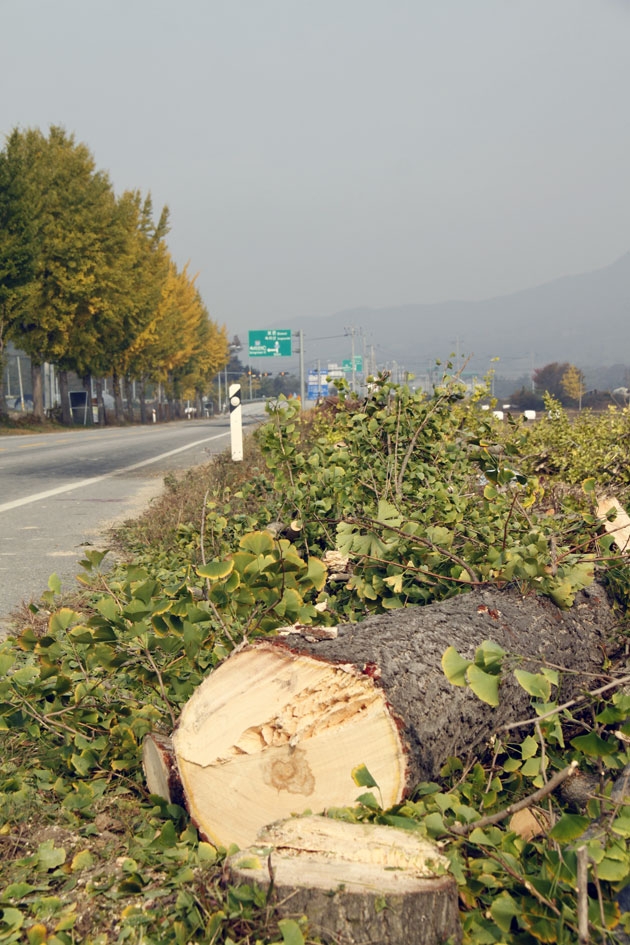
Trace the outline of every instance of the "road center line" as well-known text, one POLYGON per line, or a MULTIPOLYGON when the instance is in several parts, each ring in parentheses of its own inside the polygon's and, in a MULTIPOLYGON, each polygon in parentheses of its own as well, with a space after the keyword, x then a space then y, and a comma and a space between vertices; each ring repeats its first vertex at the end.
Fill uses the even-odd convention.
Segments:
POLYGON ((7 511, 57 495, 106 480, 118 475, 138 469, 192 448, 217 439, 229 436, 229 431, 202 439, 186 445, 179 447, 157 456, 110 472, 99 476, 87 478, 9 502, 0 505, 0 513, 7 511))

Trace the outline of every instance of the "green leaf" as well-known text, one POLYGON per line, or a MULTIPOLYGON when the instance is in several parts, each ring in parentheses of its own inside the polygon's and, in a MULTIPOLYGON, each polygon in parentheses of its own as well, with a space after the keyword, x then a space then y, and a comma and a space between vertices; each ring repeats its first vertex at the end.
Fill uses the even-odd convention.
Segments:
POLYGON ((612 823, 610 829, 617 834, 624 837, 630 837, 630 813, 626 814, 623 814, 615 819, 612 823))
POLYGON ((239 858, 238 859, 235 864, 237 868, 253 870, 262 870, 262 864, 260 858, 255 855, 245 855, 239 858))
POLYGON ((274 540, 269 532, 265 531, 257 531, 248 534, 242 537, 239 543, 240 548, 255 555, 263 555, 271 553, 274 549, 274 540))
POLYGON ((375 796, 372 792, 366 792, 357 797, 357 802, 368 808, 372 810, 379 810, 380 806, 375 796))
POLYGON ((21 899, 38 887, 33 886, 26 882, 17 882, 9 885, 2 891, 3 899, 13 899, 17 900, 21 899))
POLYGON ((377 515, 378 521, 384 524, 398 529, 401 525, 403 520, 398 508, 385 500, 381 499, 378 504, 377 515))
POLYGON ((491 848, 496 848, 497 844, 495 837, 486 831, 480 828, 475 828, 470 832, 469 839, 470 843, 477 844, 481 846, 487 846, 491 848))
POLYGON ((307 576, 310 582, 318 592, 322 590, 325 585, 328 572, 327 569, 321 560, 315 557, 309 557, 307 565, 307 576))
POLYGON ((497 644, 494 641, 486 640, 475 650, 474 665, 488 673, 495 675, 499 673, 501 669, 502 662, 506 654, 504 650, 497 644))
POLYGON ((627 879, 630 869, 627 860, 618 860, 605 857, 597 866, 597 874, 599 879, 611 882, 617 882, 627 879))
POLYGON ((234 562, 231 558, 230 560, 209 562, 196 568, 197 574, 202 577, 212 581, 216 581, 229 576, 232 572, 234 568, 234 562))
POLYGON ((214 863, 217 859, 217 850, 213 845, 206 842, 200 842, 197 849, 197 854, 200 862, 205 862, 214 863))
POLYGON ((514 669, 514 675, 521 686, 527 693, 546 702, 549 701, 551 693, 551 681, 542 674, 535 674, 519 669, 514 669))
POLYGON ((520 769, 521 773, 526 777, 534 778, 541 773, 541 758, 536 755, 525 760, 520 769))
POLYGON ((556 605, 562 609, 568 609, 573 603, 575 596, 575 589, 569 581, 564 581, 549 589, 549 595, 556 605))
POLYGON ((5 676, 15 663, 16 658, 16 654, 9 649, 4 652, 0 652, 0 676, 5 676))
POLYGON ((62 848, 55 848, 53 840, 47 840, 40 844, 37 851, 38 861, 38 869, 45 871, 52 870, 66 862, 66 851, 62 848))
POLYGON ((79 621, 79 615, 73 610, 69 608, 61 608, 52 615, 50 621, 50 628, 51 632, 64 632, 75 622, 79 621))
POLYGON ((297 922, 291 919, 280 919, 278 922, 278 926, 281 932, 283 940, 283 945, 304 945, 304 937, 297 922))
POLYGON ((89 850, 83 850, 75 854, 71 863, 71 868, 73 872, 79 871, 93 866, 94 862, 94 858, 92 854, 89 850))
POLYGON ((596 488, 596 480, 593 476, 583 480, 582 483, 582 488, 585 493, 588 494, 594 493, 596 488))
POLYGON ((498 706, 499 702, 498 692, 499 688, 499 677, 495 675, 491 675, 472 663, 467 670, 466 677, 471 689, 479 699, 493 707, 498 706))
POLYGON ((571 814, 563 814, 557 822, 549 832, 549 837, 560 842, 567 842, 578 838, 590 824, 590 819, 581 815, 571 814))
POLYGON ((357 786, 370 788, 379 786, 364 764, 361 764, 352 769, 351 775, 354 782, 357 786))
POLYGON ((593 731, 585 735, 578 736, 571 740, 571 745, 577 750, 590 757, 602 757, 609 755, 617 749, 618 743, 616 739, 609 742, 600 737, 597 733, 593 731))
POLYGON ((525 760, 536 756, 539 747, 537 739, 531 736, 527 736, 521 744, 521 753, 523 760, 525 760))
POLYGON ((521 908, 507 891, 504 891, 494 898, 490 908, 491 915, 498 927, 504 932, 510 932, 512 919, 521 913, 521 908))
POLYGON ((471 661, 461 657, 454 647, 449 646, 442 656, 441 663, 444 674, 450 683, 456 686, 466 686, 466 671, 472 665, 471 661))
POLYGON ((118 618, 119 614, 118 606, 115 600, 111 597, 101 597, 97 602, 97 609, 106 620, 114 621, 118 618))

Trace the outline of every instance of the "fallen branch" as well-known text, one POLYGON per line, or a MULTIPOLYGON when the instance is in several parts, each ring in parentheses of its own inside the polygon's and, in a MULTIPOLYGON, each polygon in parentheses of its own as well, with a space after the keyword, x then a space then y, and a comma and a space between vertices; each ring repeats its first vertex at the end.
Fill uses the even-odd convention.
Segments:
POLYGON ((566 768, 559 771, 541 788, 526 797, 491 815, 486 816, 466 824, 455 823, 450 828, 451 832, 459 836, 466 836, 475 829, 493 825, 521 810, 532 806, 551 793, 564 781, 575 773, 578 765, 574 759, 566 768))
POLYGON ((542 715, 515 722, 509 723, 498 728, 498 732, 510 731, 518 728, 531 726, 553 716, 562 711, 586 700, 586 699, 600 695, 607 691, 616 688, 625 684, 630 684, 630 675, 626 675, 603 686, 597 689, 588 691, 583 694, 555 707, 542 715))

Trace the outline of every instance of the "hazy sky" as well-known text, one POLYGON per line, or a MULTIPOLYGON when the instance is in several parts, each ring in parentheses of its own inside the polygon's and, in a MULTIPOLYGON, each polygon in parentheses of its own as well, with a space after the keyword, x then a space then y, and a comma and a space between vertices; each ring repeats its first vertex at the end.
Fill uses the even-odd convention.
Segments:
POLYGON ((488 297, 606 265, 630 249, 630 0, 168 0, 0 0, 0 131, 59 123, 91 149, 98 166, 109 171, 117 191, 138 187, 172 209, 169 246, 180 265, 189 260, 210 313, 232 333, 354 307, 488 297))

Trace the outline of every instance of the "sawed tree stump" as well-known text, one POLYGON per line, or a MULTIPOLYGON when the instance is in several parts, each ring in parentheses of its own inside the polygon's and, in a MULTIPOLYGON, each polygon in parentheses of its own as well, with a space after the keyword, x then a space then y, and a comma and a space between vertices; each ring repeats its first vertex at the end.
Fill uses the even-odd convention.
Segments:
POLYGON ((227 858, 228 871, 233 881, 254 883, 268 892, 275 909, 284 917, 308 916, 310 933, 336 945, 362 945, 366 942, 413 945, 439 945, 447 941, 461 942, 457 889, 454 877, 448 874, 448 862, 433 844, 412 832, 373 824, 357 824, 315 816, 295 818, 264 828, 256 845, 227 858))

